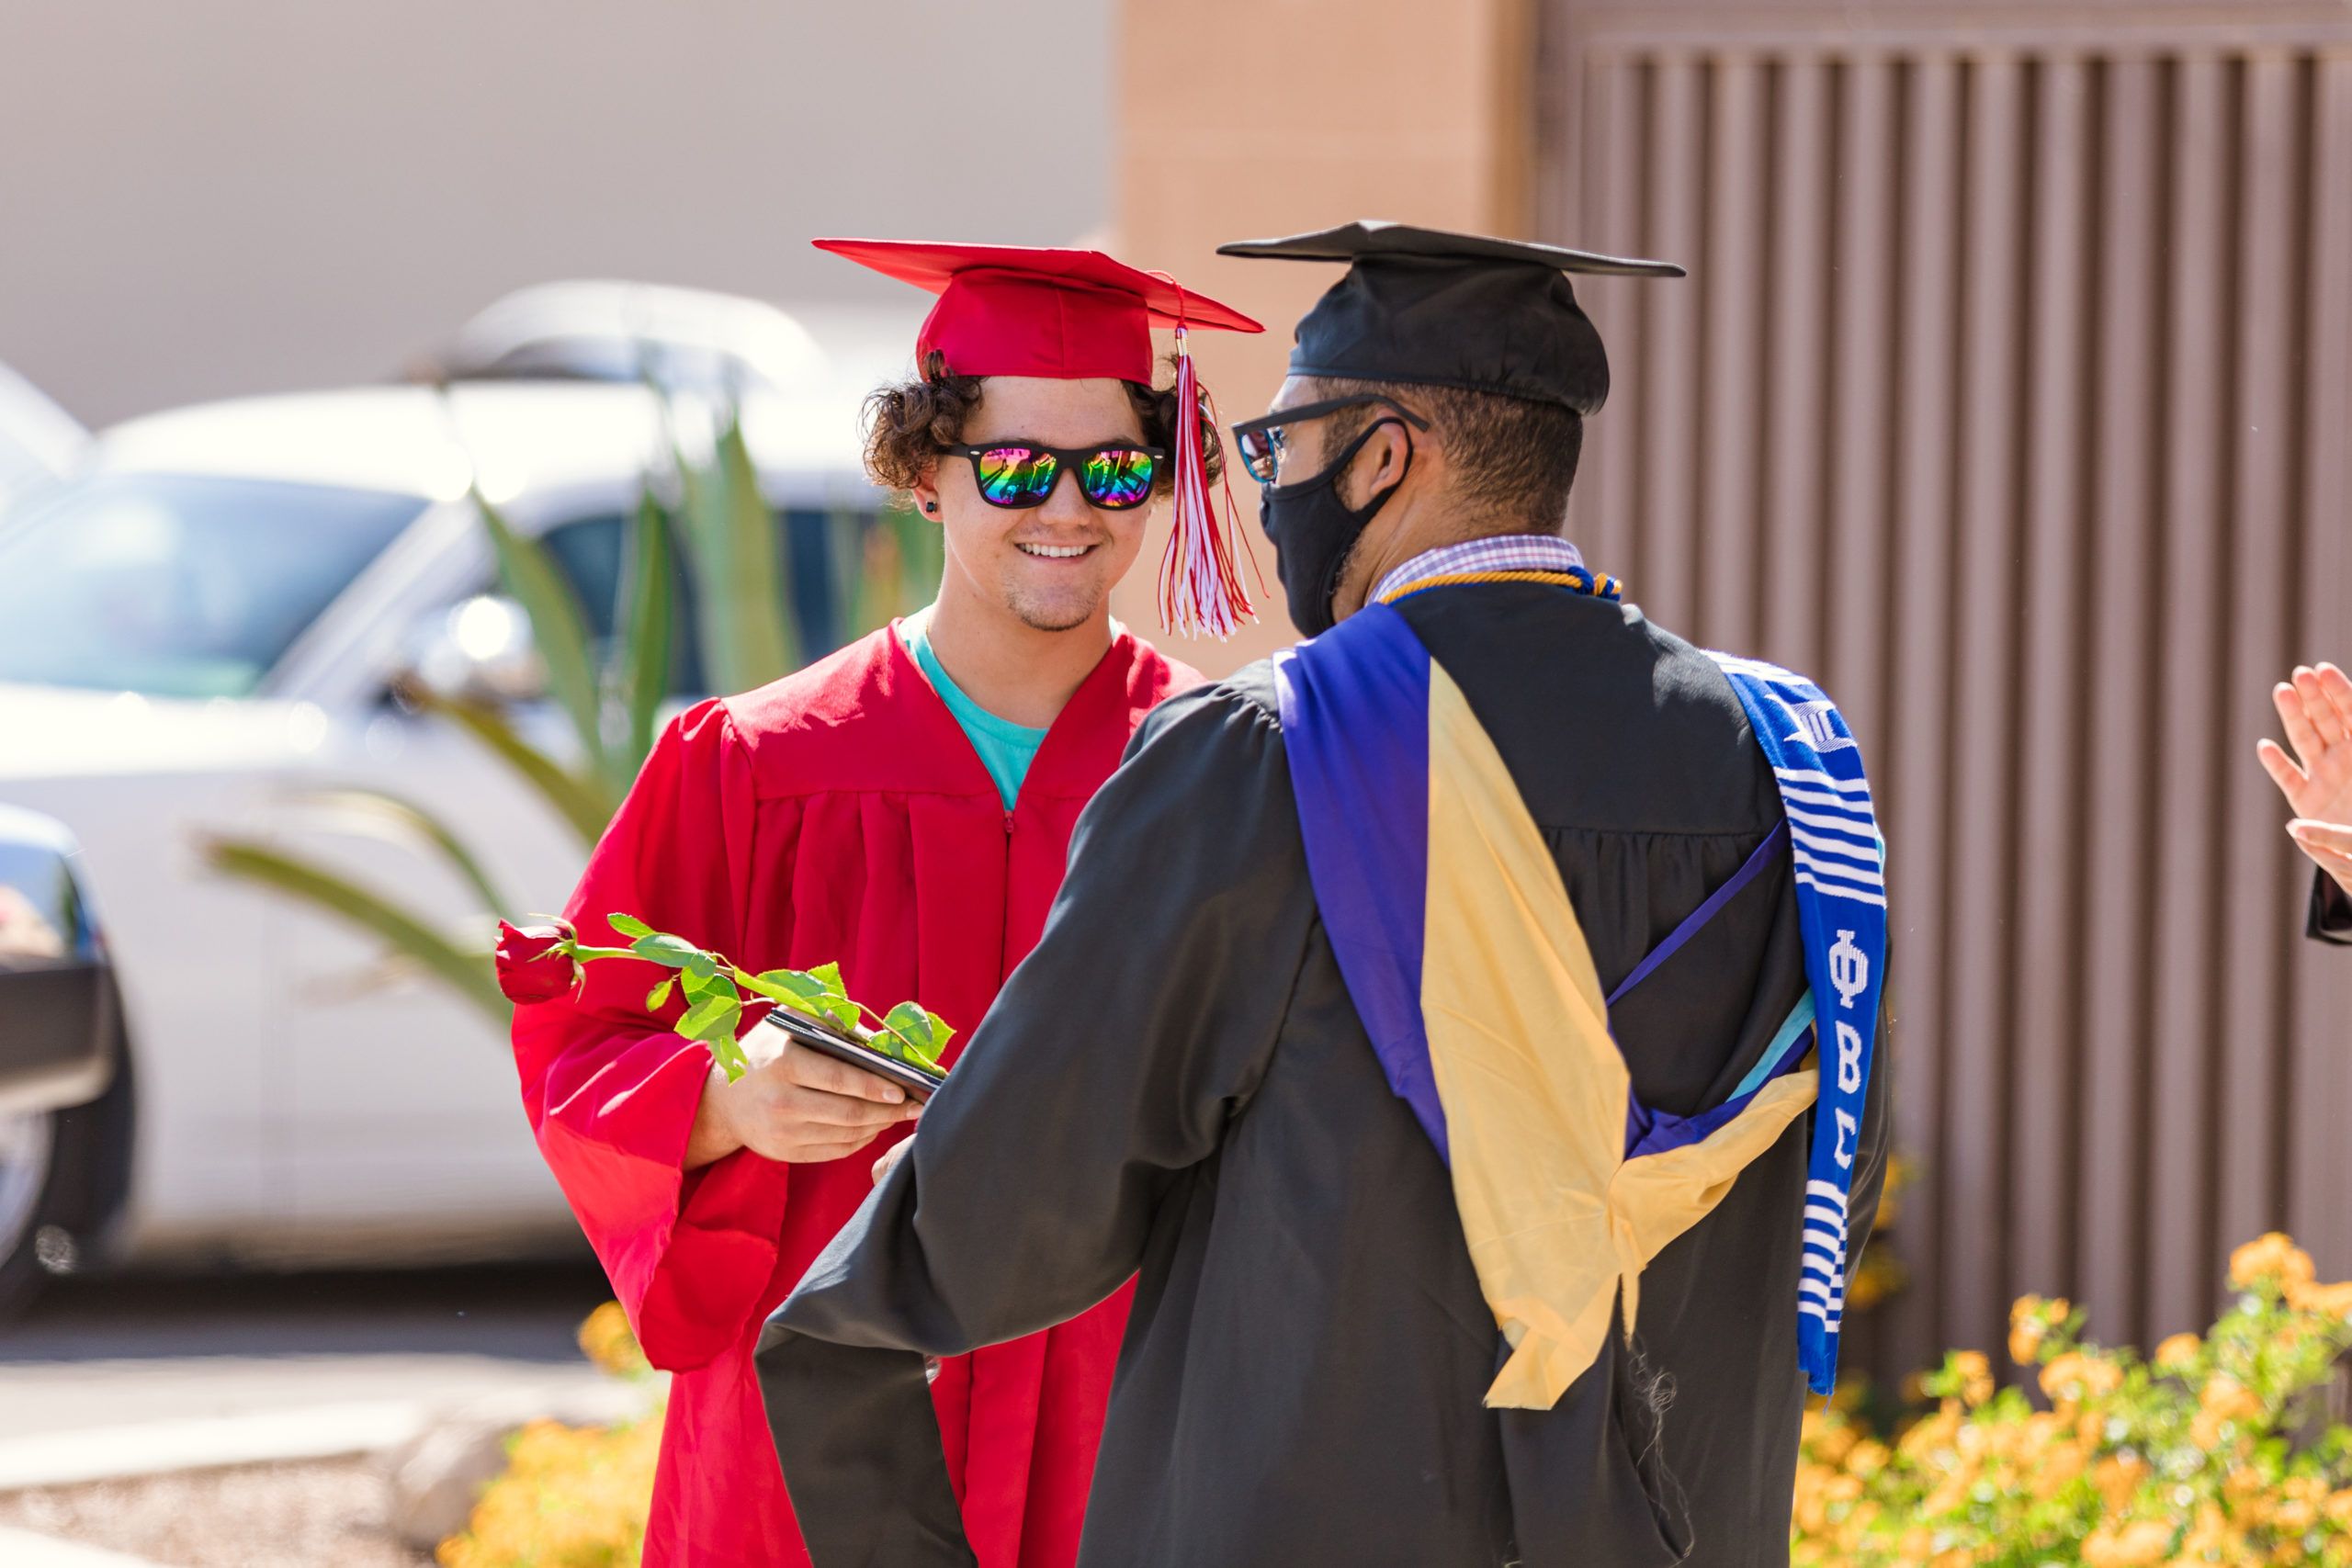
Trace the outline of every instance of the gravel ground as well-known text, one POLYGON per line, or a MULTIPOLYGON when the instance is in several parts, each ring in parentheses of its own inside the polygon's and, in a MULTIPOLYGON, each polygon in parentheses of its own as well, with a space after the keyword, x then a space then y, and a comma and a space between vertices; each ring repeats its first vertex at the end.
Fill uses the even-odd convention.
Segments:
POLYGON ((0 1495, 0 1523, 153 1560, 175 1568, 416 1568, 431 1560, 410 1552, 385 1533, 383 1520, 387 1489, 379 1472, 365 1459, 285 1463, 40 1489, 0 1495))

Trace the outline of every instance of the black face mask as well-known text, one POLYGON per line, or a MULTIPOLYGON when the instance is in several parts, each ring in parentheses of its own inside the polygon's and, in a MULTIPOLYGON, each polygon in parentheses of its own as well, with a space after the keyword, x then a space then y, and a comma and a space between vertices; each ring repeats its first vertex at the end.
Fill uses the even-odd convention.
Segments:
POLYGON ((1334 626, 1334 598, 1344 566, 1366 526, 1408 476, 1414 450, 1408 432, 1405 468, 1396 482, 1352 510, 1340 501, 1336 483, 1355 456, 1381 425, 1403 423, 1392 417, 1374 421, 1316 476, 1292 485, 1265 487, 1261 491, 1261 525, 1276 549, 1278 576, 1285 590, 1288 614, 1302 635, 1316 637, 1334 626))

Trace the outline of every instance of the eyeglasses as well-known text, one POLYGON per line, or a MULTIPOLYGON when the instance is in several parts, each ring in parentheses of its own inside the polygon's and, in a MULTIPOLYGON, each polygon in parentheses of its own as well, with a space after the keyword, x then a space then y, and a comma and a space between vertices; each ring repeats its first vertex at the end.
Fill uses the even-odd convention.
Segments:
POLYGON ((1090 505, 1109 510, 1125 510, 1143 505, 1149 500, 1166 454, 1161 448, 1112 443, 1092 448, 1066 449, 1017 440, 978 445, 948 446, 945 452, 969 458, 979 494, 990 505, 1011 509, 1035 508, 1047 502, 1065 468, 1075 469, 1081 492, 1090 505))
POLYGON ((1375 406, 1388 409, 1417 429, 1429 430, 1429 423, 1387 397, 1373 394, 1360 394, 1305 404, 1238 423, 1232 427, 1235 446, 1247 471, 1262 485, 1274 484, 1286 442, 1282 432, 1283 426, 1328 417, 1347 409, 1375 406))

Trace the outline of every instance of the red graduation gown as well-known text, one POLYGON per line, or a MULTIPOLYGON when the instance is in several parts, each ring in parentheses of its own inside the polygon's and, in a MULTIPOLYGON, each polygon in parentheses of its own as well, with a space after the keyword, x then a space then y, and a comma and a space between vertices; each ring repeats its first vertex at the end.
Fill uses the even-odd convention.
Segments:
MULTIPOLYGON (((664 732, 595 852, 566 912, 588 941, 609 941, 604 916, 627 910, 757 969, 840 961, 851 994, 876 1007, 919 998, 968 1038, 1005 977, 1035 943, 1060 883, 1074 823, 1150 707, 1200 678, 1124 632, 1053 723, 1010 814, 958 727, 891 626, 768 688, 690 708, 664 732)), ((518 1008, 513 1034, 526 1107, 541 1148, 599 1257, 650 1361, 674 1373, 643 1562, 657 1568, 770 1568, 809 1562, 794 1522, 751 1362, 757 1330, 869 1190, 871 1163, 904 1128, 837 1163, 786 1167, 743 1150, 691 1173, 680 1166, 710 1060, 706 1047, 654 1027, 642 1000, 663 972, 648 964, 594 963, 578 997, 518 1008)), ((933 1388, 947 1460, 982 1568, 1066 1568, 1073 1562, 1129 1291, 1067 1325, 946 1363, 933 1388)))

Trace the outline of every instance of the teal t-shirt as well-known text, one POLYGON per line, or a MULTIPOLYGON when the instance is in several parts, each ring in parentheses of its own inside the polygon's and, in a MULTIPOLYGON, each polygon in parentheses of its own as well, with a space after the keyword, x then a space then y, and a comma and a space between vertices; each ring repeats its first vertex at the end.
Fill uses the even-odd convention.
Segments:
POLYGON ((959 725, 998 789, 1004 808, 1011 811, 1030 766, 1048 730, 1017 725, 987 711, 964 694, 947 674, 927 639, 927 616, 910 616, 900 625, 901 639, 959 725))

